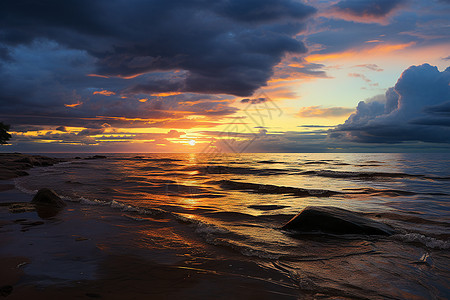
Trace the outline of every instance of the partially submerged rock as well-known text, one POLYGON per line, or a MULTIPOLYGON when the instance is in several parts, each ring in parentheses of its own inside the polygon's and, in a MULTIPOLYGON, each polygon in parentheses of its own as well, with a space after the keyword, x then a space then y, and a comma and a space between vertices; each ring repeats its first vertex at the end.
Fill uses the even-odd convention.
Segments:
POLYGON ((29 169, 35 166, 50 166, 57 163, 64 161, 63 159, 53 158, 37 155, 29 155, 17 153, 0 153, 0 180, 5 180, 21 176, 25 176, 29 174, 23 170, 29 169))
POLYGON ((293 218, 282 227, 283 230, 290 230, 302 233, 319 232, 335 234, 355 234, 378 235, 391 235, 395 232, 390 226, 364 217, 354 212, 335 207, 326 207, 328 206, 319 207, 309 206, 293 218))
POLYGON ((42 188, 44 189, 40 189, 31 202, 31 203, 35 205, 38 216, 44 219, 48 219, 53 217, 57 215, 67 204, 60 198, 56 192, 52 190, 47 188, 42 188))
POLYGON ((58 208, 62 208, 66 206, 66 203, 60 198, 56 192, 52 190, 47 188, 43 188, 38 191, 31 202, 37 205, 44 205, 53 207, 58 208))

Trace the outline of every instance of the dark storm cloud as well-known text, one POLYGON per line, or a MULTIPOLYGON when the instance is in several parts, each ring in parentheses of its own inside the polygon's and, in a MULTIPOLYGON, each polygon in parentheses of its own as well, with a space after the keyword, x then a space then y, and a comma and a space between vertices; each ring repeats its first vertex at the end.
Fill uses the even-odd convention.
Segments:
POLYGON ((57 128, 62 133, 54 138, 70 141, 82 140, 91 143, 90 135, 103 132, 105 123, 115 127, 166 127, 191 128, 197 126, 215 126, 222 119, 238 111, 231 105, 235 96, 225 96, 220 94, 247 96, 265 84, 272 74, 272 69, 288 53, 305 53, 307 48, 294 36, 304 28, 305 18, 314 13, 315 9, 293 0, 207 1, 203 0, 181 1, 69 0, 65 1, 47 0, 38 1, 6 0, 0 3, 0 119, 12 125, 12 130, 25 131, 38 128, 48 130, 57 128), (87 129, 74 136, 70 127, 79 127, 87 129), (202 120, 190 119, 189 116, 204 116, 202 120))
MULTIPOLYGON (((7 0, 0 3, 0 42, 11 47, 22 44, 30 44, 38 38, 51 40, 69 49, 82 50, 95 59, 96 68, 93 72, 104 75, 131 76, 148 72, 170 70, 185 70, 187 76, 169 88, 183 92, 222 93, 244 96, 249 95, 256 89, 265 84, 272 73, 272 67, 279 62, 286 52, 302 53, 307 51, 301 42, 292 37, 303 28, 304 19, 314 12, 314 8, 292 0, 208 1, 204 0, 182 1, 105 0, 95 1, 79 0, 60 1, 54 0, 41 1, 7 0)), ((142 84, 135 88, 151 90, 156 84, 150 80, 147 84, 142 84)))
POLYGON ((248 0, 246 1, 219 1, 216 7, 217 11, 234 19, 247 22, 261 22, 282 20, 287 18, 296 19, 301 19, 314 12, 314 9, 299 2, 286 0, 273 1, 269 0, 248 0))
POLYGON ((450 117, 450 101, 449 101, 442 104, 434 106, 430 106, 424 109, 424 112, 440 117, 450 117))
POLYGON ((144 91, 131 91, 129 85, 138 85, 142 82, 152 81, 156 82, 154 92, 167 92, 168 83, 175 82, 185 76, 185 72, 155 72, 132 79, 91 77, 85 75, 94 72, 95 59, 84 50, 69 49, 54 42, 46 40, 36 40, 28 45, 20 45, 10 48, 11 61, 4 61, 0 68, 0 76, 2 80, 0 87, 0 119, 12 124, 15 129, 18 124, 87 127, 93 128, 100 126, 106 122, 116 126, 133 127, 142 126, 148 123, 150 119, 179 118, 179 111, 183 111, 187 114, 206 115, 217 118, 225 115, 234 113, 235 109, 229 106, 230 100, 226 101, 225 96, 193 94, 176 95, 164 97, 164 101, 159 96, 151 96, 144 91), (148 99, 145 103, 138 102, 141 99, 148 99), (140 118, 143 120, 128 120, 131 118, 140 118))
POLYGON ((344 123, 329 131, 329 136, 336 139, 374 143, 396 143, 408 141, 417 141, 437 143, 450 143, 450 67, 441 72, 435 67, 425 64, 420 66, 413 66, 404 71, 394 88, 389 89, 385 95, 381 95, 365 101, 361 101, 358 105, 356 113, 351 115, 344 123))
POLYGON ((336 11, 345 13, 359 17, 362 16, 378 18, 386 16, 388 14, 405 2, 405 0, 343 0, 332 6, 332 8, 336 11))

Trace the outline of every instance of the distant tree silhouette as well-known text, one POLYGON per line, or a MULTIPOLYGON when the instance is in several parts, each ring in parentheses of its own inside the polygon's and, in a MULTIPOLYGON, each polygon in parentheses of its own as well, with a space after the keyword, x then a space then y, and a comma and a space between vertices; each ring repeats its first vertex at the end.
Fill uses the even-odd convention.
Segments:
POLYGON ((7 144, 7 142, 11 137, 11 135, 7 132, 10 128, 10 125, 7 125, 2 122, 0 122, 0 144, 7 144))

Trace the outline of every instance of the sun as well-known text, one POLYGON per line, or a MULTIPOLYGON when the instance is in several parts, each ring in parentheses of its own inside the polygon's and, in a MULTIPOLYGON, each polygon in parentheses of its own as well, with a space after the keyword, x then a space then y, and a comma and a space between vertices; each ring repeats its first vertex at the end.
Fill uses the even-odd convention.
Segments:
POLYGON ((197 141, 190 139, 192 140, 189 140, 188 144, 191 146, 195 146, 196 142, 197 141))

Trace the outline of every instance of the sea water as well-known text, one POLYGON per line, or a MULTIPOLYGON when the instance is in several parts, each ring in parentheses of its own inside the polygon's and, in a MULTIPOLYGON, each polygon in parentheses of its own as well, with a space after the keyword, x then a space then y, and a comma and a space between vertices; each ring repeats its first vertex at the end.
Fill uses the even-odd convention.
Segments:
POLYGON ((262 291, 274 296, 301 297, 307 295, 358 298, 449 298, 450 270, 450 156, 445 154, 270 154, 107 154, 105 159, 85 159, 89 155, 71 154, 66 157, 81 157, 54 166, 32 169, 29 176, 15 179, 16 188, 33 195, 41 187, 52 188, 68 202, 88 216, 118 228, 114 239, 98 239, 97 248, 115 254, 127 253, 141 257, 160 265, 176 266, 209 272, 219 276, 251 279, 260 283, 262 291), (356 235, 337 236, 319 232, 297 235, 281 230, 281 226, 307 206, 332 206, 354 211, 364 216, 392 226, 398 233, 387 237, 356 235))

